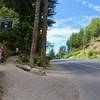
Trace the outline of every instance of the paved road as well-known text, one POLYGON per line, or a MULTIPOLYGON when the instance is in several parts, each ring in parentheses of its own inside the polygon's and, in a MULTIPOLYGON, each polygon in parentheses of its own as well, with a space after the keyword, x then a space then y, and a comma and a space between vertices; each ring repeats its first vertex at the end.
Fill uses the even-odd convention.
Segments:
POLYGON ((80 100, 100 100, 100 60, 90 60, 88 61, 84 60, 86 61, 79 60, 81 61, 75 60, 77 61, 73 60, 72 61, 68 60, 70 61, 62 60, 63 61, 55 60, 57 61, 52 61, 52 64, 54 64, 54 70, 56 71, 65 72, 67 76, 68 74, 73 76, 75 78, 73 78, 74 80, 78 85, 80 92, 80 100))
POLYGON ((31 73, 27 72, 24 71, 15 67, 15 63, 9 63, 5 65, 0 65, 0 81, 2 77, 2 80, 6 82, 7 88, 7 94, 6 92, 2 100, 79 100, 79 91, 77 87, 71 79, 71 76, 69 75, 65 76, 67 75, 63 73, 62 74, 54 73, 51 71, 51 73, 48 73, 48 76, 37 76, 31 73))

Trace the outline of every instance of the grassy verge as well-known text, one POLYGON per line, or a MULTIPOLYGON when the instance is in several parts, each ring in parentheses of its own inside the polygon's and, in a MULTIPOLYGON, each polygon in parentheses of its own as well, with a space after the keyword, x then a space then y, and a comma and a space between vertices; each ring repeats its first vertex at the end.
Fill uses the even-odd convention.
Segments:
POLYGON ((64 58, 71 59, 89 59, 100 58, 100 54, 97 54, 97 50, 95 49, 93 49, 87 52, 87 51, 84 52, 83 50, 73 51, 64 55, 64 58))

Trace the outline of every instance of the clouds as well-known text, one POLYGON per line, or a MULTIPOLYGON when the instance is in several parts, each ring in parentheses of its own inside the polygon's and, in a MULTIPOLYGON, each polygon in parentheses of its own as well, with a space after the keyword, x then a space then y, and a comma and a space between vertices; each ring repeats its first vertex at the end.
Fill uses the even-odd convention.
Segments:
POLYGON ((48 33, 47 37, 48 41, 53 42, 61 42, 65 41, 70 37, 72 33, 76 33, 79 32, 80 28, 84 28, 90 23, 92 18, 97 17, 95 16, 81 16, 79 17, 72 17, 65 19, 56 20, 56 24, 54 24, 52 28, 49 30, 48 29, 48 33))
MULTIPOLYGON (((60 46, 66 46, 66 42, 69 37, 70 37, 73 32, 76 32, 74 33, 79 32, 79 29, 74 28, 66 26, 67 27, 61 27, 60 29, 59 25, 60 26, 59 24, 58 27, 53 27, 52 29, 48 31, 47 38, 48 41, 54 44, 54 49, 57 54, 58 51, 60 46)), ((63 24, 63 23, 62 22, 62 24, 63 24)), ((56 25, 55 24, 55 26, 56 26, 56 25)))
POLYGON ((98 16, 81 16, 79 17, 68 17, 70 18, 56 20, 56 24, 52 25, 54 26, 52 27, 48 30, 47 39, 48 41, 53 43, 55 45, 55 49, 56 51, 54 52, 57 52, 60 46, 65 45, 66 45, 66 42, 72 34, 73 33, 78 33, 80 30, 80 28, 84 28, 90 23, 92 18, 96 17, 98 16))
POLYGON ((66 42, 67 40, 74 31, 75 33, 80 31, 79 30, 79 29, 71 27, 72 26, 68 26, 66 22, 68 21, 66 19, 63 19, 55 21, 57 22, 49 31, 48 29, 47 40, 55 45, 54 46, 55 49, 54 49, 57 54, 58 51, 60 46, 65 45, 66 45, 66 42))
POLYGON ((77 0, 75 1, 80 2, 84 5, 91 9, 94 9, 95 11, 100 13, 100 6, 96 5, 93 4, 85 0, 77 0))
POLYGON ((60 27, 62 28, 56 27, 55 27, 48 31, 48 33, 47 37, 48 41, 55 43, 56 41, 56 43, 59 42, 63 42, 67 40, 73 32, 77 32, 80 30, 78 29, 77 29, 69 27, 65 26, 67 27, 60 27))

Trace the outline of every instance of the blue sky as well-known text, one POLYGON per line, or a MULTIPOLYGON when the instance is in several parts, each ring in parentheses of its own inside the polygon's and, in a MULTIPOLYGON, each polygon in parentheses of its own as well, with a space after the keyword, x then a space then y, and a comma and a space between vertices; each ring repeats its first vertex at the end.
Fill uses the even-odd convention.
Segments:
POLYGON ((80 32, 78 31, 82 28, 84 28, 91 22, 92 18, 96 17, 100 17, 100 0, 59 0, 59 3, 61 3, 57 5, 56 10, 56 15, 54 17, 55 22, 56 20, 56 24, 55 24, 51 27, 50 28, 48 31, 47 40, 54 44, 54 49, 56 53, 59 49, 59 47, 65 45, 66 47, 66 42, 71 35, 73 33, 80 32))

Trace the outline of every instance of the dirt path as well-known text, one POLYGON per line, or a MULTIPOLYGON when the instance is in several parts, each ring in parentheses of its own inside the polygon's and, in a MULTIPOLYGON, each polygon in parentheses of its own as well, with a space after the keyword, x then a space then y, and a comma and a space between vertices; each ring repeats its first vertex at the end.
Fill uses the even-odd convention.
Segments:
POLYGON ((78 100, 79 95, 78 92, 77 88, 69 78, 69 76, 68 76, 63 73, 58 74, 60 73, 55 74, 53 73, 49 73, 48 76, 37 76, 30 73, 24 71, 20 69, 16 68, 14 63, 7 63, 9 64, 1 65, 0 64, 0 69, 3 74, 8 90, 5 94, 3 99, 6 100, 78 100))

